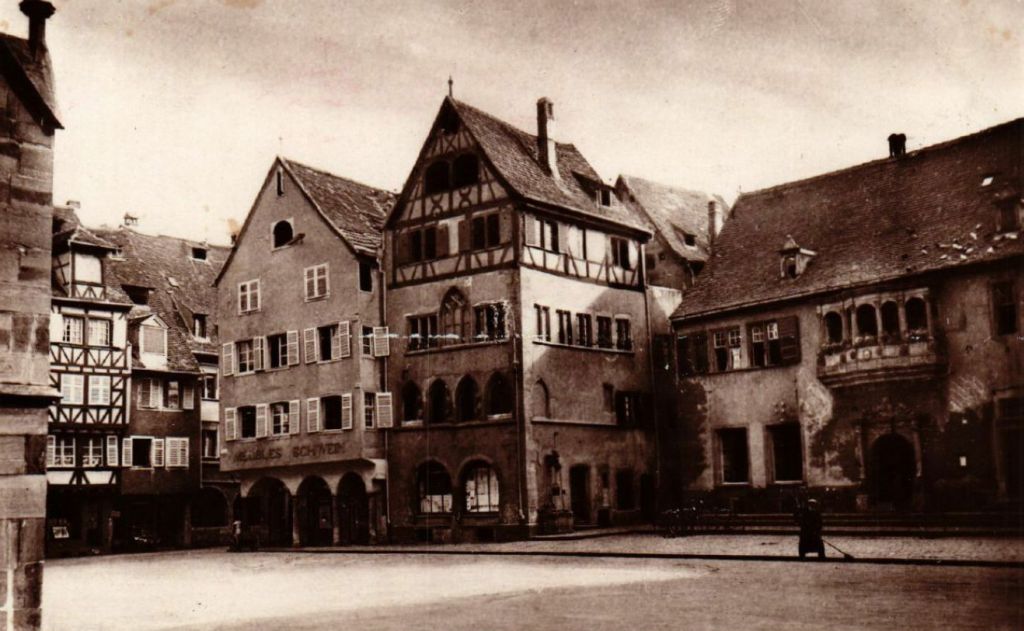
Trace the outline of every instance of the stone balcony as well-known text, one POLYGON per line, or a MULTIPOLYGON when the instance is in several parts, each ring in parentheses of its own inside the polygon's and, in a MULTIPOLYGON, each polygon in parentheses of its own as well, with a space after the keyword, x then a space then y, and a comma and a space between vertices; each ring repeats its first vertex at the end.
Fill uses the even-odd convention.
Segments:
POLYGON ((923 337, 918 339, 887 341, 883 339, 867 339, 854 344, 831 345, 825 348, 819 353, 818 378, 831 389, 883 382, 928 379, 944 373, 947 363, 945 354, 936 339, 923 337))

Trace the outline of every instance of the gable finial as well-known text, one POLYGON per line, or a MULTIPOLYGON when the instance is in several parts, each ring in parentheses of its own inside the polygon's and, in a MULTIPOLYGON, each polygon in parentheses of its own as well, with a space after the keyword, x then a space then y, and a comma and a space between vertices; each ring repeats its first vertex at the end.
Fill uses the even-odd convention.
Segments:
POLYGON ((451 75, 449 75, 448 82, 448 95, 449 97, 453 97, 453 80, 451 75))

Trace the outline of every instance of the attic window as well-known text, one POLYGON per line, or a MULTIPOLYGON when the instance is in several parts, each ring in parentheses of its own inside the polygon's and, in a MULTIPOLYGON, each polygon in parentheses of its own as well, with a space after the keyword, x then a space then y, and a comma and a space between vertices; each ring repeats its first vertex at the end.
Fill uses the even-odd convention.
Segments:
POLYGON ((123 285, 122 288, 128 296, 132 303, 136 305, 143 305, 147 304, 149 292, 149 288, 139 286, 127 285, 123 285))
POLYGON ((207 249, 202 247, 193 247, 191 250, 191 259, 198 260, 202 261, 207 259, 207 249))
POLYGON ((816 256, 816 252, 802 247, 796 243, 792 236, 787 236, 786 243, 780 251, 780 276, 784 279, 794 279, 803 274, 812 259, 816 256))
POLYGON ((274 249, 284 247, 290 244, 294 237, 294 233, 291 223, 286 220, 282 220, 275 223, 272 230, 273 244, 274 249))
POLYGON ((794 279, 799 275, 796 256, 794 255, 785 257, 784 262, 783 261, 784 274, 787 278, 794 279))
POLYGON ((987 187, 993 183, 994 179, 994 175, 987 175, 983 177, 981 183, 981 187, 987 187))
POLYGON ((278 168, 276 172, 276 190, 278 196, 283 196, 285 191, 284 182, 284 176, 283 169, 278 168))
POLYGON ((1012 232, 1020 230, 1021 224, 1021 213, 1022 205, 1020 199, 1013 197, 996 202, 998 214, 998 232, 1012 232))
POLYGON ((453 109, 447 106, 442 112, 440 117, 439 126, 442 132, 446 135, 452 135, 458 132, 459 128, 459 121, 458 117, 453 109))
POLYGON ((599 201, 600 205, 605 206, 611 206, 611 190, 608 188, 602 188, 599 192, 599 201))
POLYGON ((684 245, 691 247, 696 247, 696 235, 689 233, 684 233, 684 245))
POLYGON ((193 329, 193 334, 195 338, 204 339, 208 338, 207 319, 207 315, 197 313, 193 315, 194 324, 193 329))

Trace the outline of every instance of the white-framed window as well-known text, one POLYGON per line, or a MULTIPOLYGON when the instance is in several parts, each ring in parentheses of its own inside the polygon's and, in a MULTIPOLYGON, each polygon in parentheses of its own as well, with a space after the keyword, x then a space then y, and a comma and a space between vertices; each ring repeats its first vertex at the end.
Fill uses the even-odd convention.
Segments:
POLYGON ((63 332, 62 341, 66 343, 79 345, 83 343, 84 327, 84 318, 75 316, 69 316, 65 315, 63 318, 63 332))
POLYGON ((55 443, 55 451, 54 466, 67 466, 72 467, 76 465, 75 450, 75 438, 71 436, 57 436, 55 443))
POLYGON ((463 485, 465 494, 466 510, 470 512, 497 512, 499 508, 499 487, 498 478, 494 469, 482 462, 470 464, 464 475, 463 485))
POLYGON ((367 326, 362 326, 361 345, 362 357, 373 357, 373 342, 374 340, 373 327, 367 326))
POLYGON ((204 340, 208 339, 208 322, 206 314, 195 313, 193 316, 193 336, 198 339, 204 340))
POLYGON ((239 341, 235 344, 237 357, 237 374, 246 374, 254 372, 255 368, 254 359, 254 349, 253 340, 243 340, 239 341))
POLYGON ((166 356, 167 352, 167 331, 162 327, 155 325, 143 325, 140 330, 140 351, 145 354, 161 355, 166 356))
POLYGON ((217 429, 203 429, 201 432, 202 449, 201 454, 203 459, 208 460, 215 460, 219 458, 219 448, 218 433, 217 429))
POLYGON ((90 405, 109 405, 111 394, 111 377, 108 375, 89 375, 88 380, 88 401, 90 405))
POLYGON ((108 347, 111 345, 112 331, 112 321, 105 319, 98 319, 90 318, 88 322, 88 344, 91 346, 99 346, 108 347))
POLYGON ((139 408, 159 409, 163 404, 163 385, 159 379, 151 378, 139 378, 138 402, 139 408))
POLYGON ((260 279, 249 280, 238 284, 238 309, 239 313, 247 313, 259 311, 261 306, 260 291, 260 279))
POLYGON ((167 382, 167 386, 165 400, 165 407, 171 409, 181 409, 181 392, 180 383, 176 380, 171 380, 167 382))
POLYGON ((217 375, 208 373, 200 376, 200 386, 201 398, 204 400, 217 400, 217 375))
POLYGON ((328 263, 318 265, 305 268, 304 273, 305 298, 307 301, 316 299, 323 298, 329 295, 329 278, 328 263))
POLYGON ((632 350, 633 344, 631 333, 631 321, 627 318, 615 318, 616 332, 616 348, 620 350, 632 350))
POLYGON ((364 393, 364 418, 365 428, 370 429, 375 428, 376 410, 376 398, 375 393, 366 392, 368 393, 364 393))
POLYGON ((181 437, 169 437, 165 439, 166 445, 166 467, 171 468, 187 468, 189 465, 189 439, 181 437))
POLYGON ((157 456, 162 460, 163 455, 162 450, 163 442, 159 441, 161 445, 160 454, 154 453, 157 451, 154 447, 154 441, 152 437, 146 437, 132 436, 124 438, 123 447, 123 457, 122 462, 124 466, 135 468, 153 468, 157 456))
POLYGON ((289 416, 289 402, 275 402, 270 405, 271 419, 271 434, 275 436, 286 435, 290 433, 289 416))
POLYGON ((88 437, 83 455, 83 467, 98 467, 102 465, 104 448, 104 439, 101 437, 88 437))
POLYGON ((84 401, 84 383, 85 377, 81 374, 71 374, 65 373, 61 375, 61 387, 62 403, 67 404, 76 404, 81 405, 84 401))

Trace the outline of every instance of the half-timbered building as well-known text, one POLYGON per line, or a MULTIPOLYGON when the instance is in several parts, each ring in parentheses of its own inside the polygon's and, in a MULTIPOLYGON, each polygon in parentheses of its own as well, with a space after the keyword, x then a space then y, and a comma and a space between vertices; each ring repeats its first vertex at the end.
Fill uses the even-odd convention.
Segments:
POLYGON ((379 265, 383 222, 394 195, 279 157, 271 167, 217 280, 217 307, 221 350, 222 468, 240 476, 242 497, 238 516, 247 530, 264 544, 307 545, 372 542, 386 537, 386 442, 381 430, 392 424, 392 405, 384 367, 391 347, 383 312, 383 282, 379 265))
POLYGON ((644 406, 649 392, 648 315, 642 252, 650 233, 573 145, 555 142, 553 105, 545 98, 537 103, 537 135, 525 132, 449 96, 445 99, 387 224, 387 320, 396 337, 387 373, 399 420, 390 434, 389 454, 391 526, 396 539, 464 540, 524 537, 537 529, 632 521, 653 507, 654 477, 650 414, 644 406))

